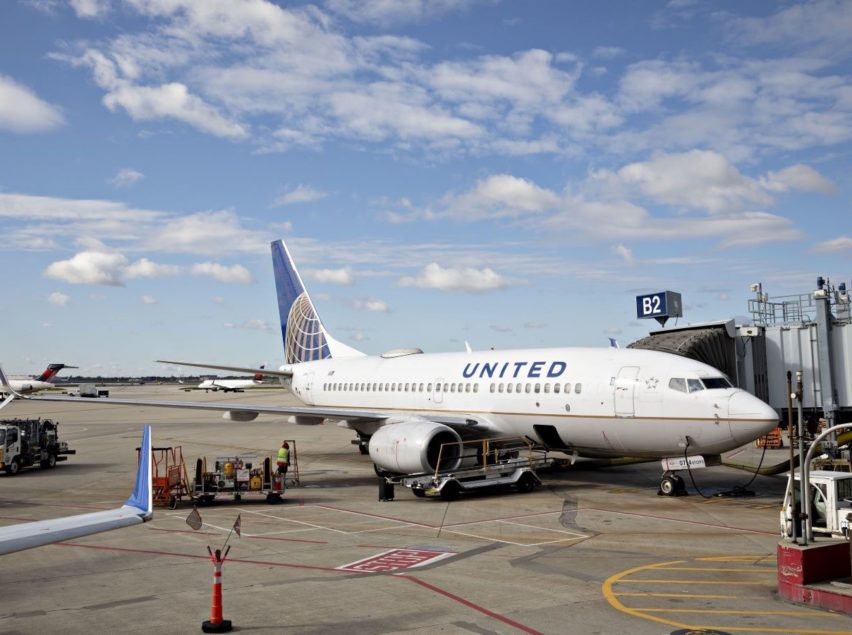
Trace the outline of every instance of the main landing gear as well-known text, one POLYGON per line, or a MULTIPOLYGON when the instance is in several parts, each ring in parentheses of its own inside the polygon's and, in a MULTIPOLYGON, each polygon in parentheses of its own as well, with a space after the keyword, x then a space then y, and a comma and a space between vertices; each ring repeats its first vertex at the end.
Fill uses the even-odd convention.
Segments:
POLYGON ((684 496, 688 495, 684 481, 681 477, 670 471, 666 471, 662 476, 659 488, 657 494, 661 496, 684 496))

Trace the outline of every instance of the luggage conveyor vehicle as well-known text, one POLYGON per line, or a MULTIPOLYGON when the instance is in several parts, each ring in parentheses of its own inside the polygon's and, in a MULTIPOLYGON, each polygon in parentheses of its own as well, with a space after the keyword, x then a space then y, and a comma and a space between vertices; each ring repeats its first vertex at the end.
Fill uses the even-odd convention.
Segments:
POLYGON ((515 437, 499 439, 483 439, 442 444, 434 472, 417 474, 387 476, 386 480, 393 485, 398 484, 409 488, 416 497, 439 497, 444 500, 456 500, 462 493, 480 490, 503 489, 513 489, 518 492, 529 492, 542 483, 535 471, 551 464, 545 450, 536 447, 525 438, 515 437))

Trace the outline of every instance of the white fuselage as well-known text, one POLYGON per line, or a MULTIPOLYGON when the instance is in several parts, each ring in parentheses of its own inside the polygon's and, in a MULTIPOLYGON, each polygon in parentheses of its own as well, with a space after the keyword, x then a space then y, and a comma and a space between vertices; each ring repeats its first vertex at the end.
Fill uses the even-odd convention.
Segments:
MULTIPOLYGON (((528 436, 554 447, 554 438, 582 454, 608 456, 682 456, 688 441, 690 454, 716 454, 738 447, 764 434, 777 425, 778 415, 770 406, 739 388, 730 387, 718 370, 703 363, 667 353, 633 349, 562 348, 431 354, 411 354, 392 357, 335 358, 292 365, 292 392, 307 405, 397 412, 403 417, 458 416, 477 421, 486 435, 528 436), (671 379, 683 380, 683 390, 671 387, 671 379)), ((356 421, 350 426, 361 431, 356 421)))
POLYGON ((13 378, 8 380, 10 388, 14 391, 21 394, 29 394, 52 388, 54 387, 54 383, 30 378, 26 379, 15 379, 13 378))
POLYGON ((242 390, 260 385, 259 381, 252 379, 222 380, 216 379, 209 379, 201 382, 197 388, 207 390, 211 390, 216 391, 221 390, 225 392, 231 391, 242 390))

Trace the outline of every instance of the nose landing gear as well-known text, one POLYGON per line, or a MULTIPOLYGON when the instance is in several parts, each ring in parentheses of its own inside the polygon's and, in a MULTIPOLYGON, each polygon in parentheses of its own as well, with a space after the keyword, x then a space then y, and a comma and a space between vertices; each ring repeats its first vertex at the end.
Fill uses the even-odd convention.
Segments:
POLYGON ((688 495, 683 479, 681 477, 670 471, 666 471, 662 476, 659 488, 657 494, 661 496, 684 496, 688 495))

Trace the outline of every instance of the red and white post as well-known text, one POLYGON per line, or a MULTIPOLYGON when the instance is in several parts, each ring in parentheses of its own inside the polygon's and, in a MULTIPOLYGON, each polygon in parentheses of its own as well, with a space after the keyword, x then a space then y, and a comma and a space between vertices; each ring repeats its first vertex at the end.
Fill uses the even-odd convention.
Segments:
POLYGON ((223 619, 222 586, 222 567, 229 551, 230 547, 222 554, 221 550, 217 549, 213 552, 208 545, 208 552, 214 567, 214 573, 212 591, 211 620, 202 622, 202 631, 206 633, 222 633, 232 631, 232 621, 223 619))

